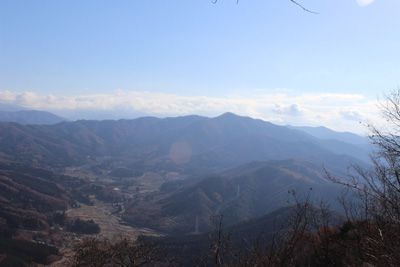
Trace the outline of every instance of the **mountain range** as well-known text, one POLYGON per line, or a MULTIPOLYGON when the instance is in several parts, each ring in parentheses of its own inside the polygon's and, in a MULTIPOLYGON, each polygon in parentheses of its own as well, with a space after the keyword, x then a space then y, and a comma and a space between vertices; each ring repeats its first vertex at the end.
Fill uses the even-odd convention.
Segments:
POLYGON ((293 198, 300 199, 309 198, 314 202, 325 201, 337 210, 336 198, 340 195, 341 188, 327 179, 326 172, 344 177, 350 165, 368 166, 368 153, 371 147, 365 138, 349 133, 338 133, 325 128, 312 128, 281 126, 265 121, 228 113, 212 118, 194 115, 168 118, 145 117, 129 120, 89 120, 67 121, 31 111, 17 111, 18 115, 28 112, 30 120, 15 122, 0 122, 0 233, 11 228, 16 232, 39 231, 48 239, 61 240, 48 230, 55 224, 57 215, 82 204, 93 205, 97 200, 119 208, 114 211, 121 222, 134 227, 147 228, 169 237, 206 233, 212 229, 211 217, 222 213, 227 226, 244 225, 279 209, 293 205, 293 198), (31 114, 53 118, 52 123, 44 118, 33 120, 31 114))
POLYGON ((367 161, 367 150, 357 145, 337 140, 329 140, 319 139, 302 131, 276 125, 260 120, 235 115, 231 113, 227 113, 218 117, 212 118, 193 116, 160 119, 153 117, 145 117, 132 120, 104 121, 84 121, 66 122, 50 125, 24 125, 12 123, 0 123, 0 157, 31 164, 64 166, 99 161, 107 157, 117 158, 127 165, 141 162, 144 168, 148 165, 151 169, 155 164, 168 166, 173 169, 178 168, 205 170, 219 170, 252 161, 292 159, 308 160, 316 163, 332 165, 340 168, 352 161, 367 161))

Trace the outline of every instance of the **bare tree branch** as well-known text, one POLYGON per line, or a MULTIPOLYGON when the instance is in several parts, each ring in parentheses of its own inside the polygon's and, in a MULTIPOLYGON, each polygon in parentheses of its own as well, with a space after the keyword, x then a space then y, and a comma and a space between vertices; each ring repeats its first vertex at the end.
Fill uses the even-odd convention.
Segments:
POLYGON ((298 2, 294 0, 290 0, 292 3, 298 6, 305 11, 313 14, 318 14, 320 13, 311 10, 307 8, 298 2))
MULTIPOLYGON (((314 14, 319 14, 318 12, 311 10, 307 8, 302 4, 295 0, 288 0, 291 2, 301 8, 303 11, 314 14)), ((212 0, 211 2, 214 4, 215 4, 219 1, 217 0, 212 0)), ((236 0, 237 5, 239 2, 239 0, 236 0)))

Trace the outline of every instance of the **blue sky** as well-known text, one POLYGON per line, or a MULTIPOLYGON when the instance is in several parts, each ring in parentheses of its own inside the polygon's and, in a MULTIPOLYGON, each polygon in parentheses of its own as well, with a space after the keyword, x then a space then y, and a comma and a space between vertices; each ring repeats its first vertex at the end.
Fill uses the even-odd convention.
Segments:
MULTIPOLYGON (((311 124, 318 124, 318 119, 302 118, 311 103, 303 103, 304 99, 328 94, 331 98, 347 96, 357 102, 338 105, 336 113, 345 112, 365 117, 362 112, 383 93, 399 86, 400 56, 400 0, 302 0, 304 5, 321 13, 317 15, 305 13, 287 0, 241 0, 237 5, 235 0, 220 0, 216 5, 207 0, 128 0, 124 1, 84 0, 44 0, 38 1, 0 0, 0 101, 51 110, 58 109, 131 109, 137 113, 151 113, 162 115, 179 115, 192 112, 213 113, 206 104, 205 110, 187 108, 180 103, 202 100, 212 102, 227 99, 236 103, 225 106, 230 110, 271 120, 285 113, 288 117, 282 117, 274 121, 311 124), (261 97, 266 101, 272 99, 263 110, 259 107, 251 112, 246 104, 261 97), (144 108, 152 98, 157 99, 160 107, 144 108), (107 98, 132 98, 129 104, 114 99, 111 106, 107 98), (91 105, 70 104, 78 98, 82 102, 96 101, 91 105), (286 95, 286 101, 278 103, 277 95, 286 95), (356 105, 364 105, 360 110, 355 110, 356 105)), ((320 124, 332 125, 337 123, 321 118, 320 124)), ((350 127, 344 123, 341 128, 350 127)))

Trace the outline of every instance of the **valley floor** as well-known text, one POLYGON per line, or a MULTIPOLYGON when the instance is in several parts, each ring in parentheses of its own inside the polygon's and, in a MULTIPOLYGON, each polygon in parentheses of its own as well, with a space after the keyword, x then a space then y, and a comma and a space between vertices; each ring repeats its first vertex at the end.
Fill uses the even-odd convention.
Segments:
MULTIPOLYGON (((113 212, 113 208, 111 204, 100 201, 92 198, 93 205, 86 205, 82 204, 79 208, 71 208, 66 211, 67 218, 74 219, 92 220, 100 226, 100 232, 96 237, 105 238, 111 240, 116 240, 124 238, 134 240, 143 235, 146 236, 162 236, 152 229, 144 228, 136 228, 123 223, 123 221, 113 212)), ((73 233, 66 233, 65 240, 66 238, 65 246, 61 250, 63 257, 62 259, 48 266, 59 267, 68 265, 68 260, 73 257, 71 249, 74 243, 89 235, 77 235, 73 233)))

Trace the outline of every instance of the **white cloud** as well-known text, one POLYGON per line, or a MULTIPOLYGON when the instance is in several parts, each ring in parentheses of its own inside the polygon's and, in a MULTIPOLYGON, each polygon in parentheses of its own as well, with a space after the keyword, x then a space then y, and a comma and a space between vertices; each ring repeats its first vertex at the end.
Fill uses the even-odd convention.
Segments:
POLYGON ((356 0, 359 6, 366 6, 371 4, 376 0, 356 0))
POLYGON ((340 112, 341 116, 345 119, 355 121, 362 121, 363 119, 363 117, 359 112, 355 111, 345 110, 340 112))
POLYGON ((278 104, 277 104, 275 109, 273 109, 274 112, 281 115, 294 116, 299 116, 302 114, 301 110, 297 104, 292 104, 288 106, 282 106, 278 104))
POLYGON ((61 114, 67 111, 103 111, 116 114, 121 111, 131 111, 131 113, 161 116, 172 116, 194 114, 209 116, 215 116, 228 111, 283 124, 325 126, 339 130, 366 132, 365 127, 358 122, 360 121, 364 123, 378 121, 377 103, 360 94, 345 94, 323 93, 313 94, 309 93, 295 94, 285 91, 278 91, 271 93, 260 93, 252 95, 236 95, 224 97, 194 96, 185 96, 155 92, 137 91, 124 91, 120 90, 113 93, 105 94, 92 94, 72 96, 43 95, 32 92, 24 92, 0 91, 0 102, 19 105, 29 108, 53 111, 61 114))

